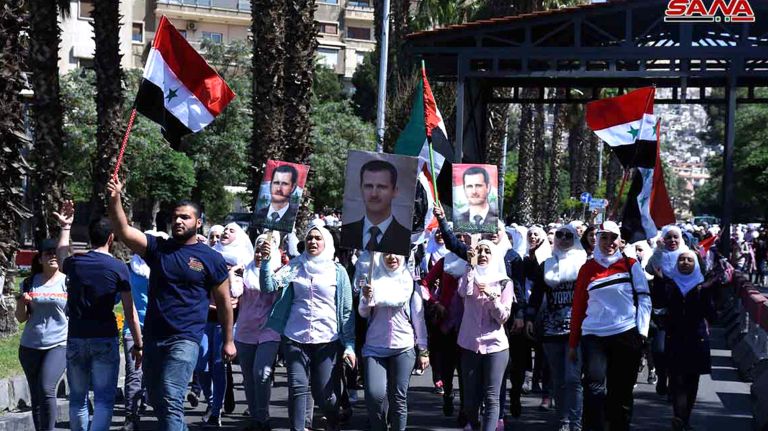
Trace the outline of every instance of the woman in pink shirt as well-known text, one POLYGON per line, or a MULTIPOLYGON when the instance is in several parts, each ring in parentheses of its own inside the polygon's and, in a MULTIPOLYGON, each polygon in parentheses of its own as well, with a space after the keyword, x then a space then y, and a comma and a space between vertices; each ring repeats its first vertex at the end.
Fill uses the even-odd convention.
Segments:
POLYGON ((469 421, 464 430, 480 430, 481 424, 478 415, 480 405, 484 402, 485 406, 483 414, 482 431, 492 431, 497 428, 500 407, 499 402, 500 388, 509 359, 509 343, 503 326, 511 314, 511 309, 514 299, 513 287, 503 268, 503 255, 491 240, 481 240, 474 249, 469 249, 467 253, 470 260, 477 255, 477 266, 469 268, 459 282, 458 292, 464 303, 464 312, 458 336, 458 343, 461 350, 462 378, 465 383, 464 394, 464 406, 469 421))
POLYGON ((365 365, 365 396, 370 428, 374 430, 386 431, 389 417, 392 430, 405 431, 407 419, 407 394, 411 372, 418 351, 418 369, 424 370, 429 364, 429 353, 427 349, 427 334, 424 318, 422 298, 414 288, 414 281, 405 263, 405 257, 393 254, 377 254, 371 282, 363 288, 363 293, 358 308, 360 315, 368 320, 365 343, 362 349, 365 365), (386 407, 385 398, 389 401, 389 415, 386 407))
MULTIPOLYGON (((261 245, 268 240, 269 235, 263 234, 256 238, 254 258, 243 270, 243 291, 239 304, 240 311, 237 322, 237 329, 234 337, 243 374, 243 381, 250 417, 250 429, 258 431, 269 430, 269 404, 271 396, 271 378, 275 359, 280 343, 280 334, 265 325, 276 296, 276 292, 268 293, 262 291, 259 281, 262 260, 261 245)), ((274 272, 281 267, 280 253, 274 253, 269 259, 269 270, 274 272)), ((279 242, 279 234, 274 232, 271 239, 271 247, 277 249, 279 242)))

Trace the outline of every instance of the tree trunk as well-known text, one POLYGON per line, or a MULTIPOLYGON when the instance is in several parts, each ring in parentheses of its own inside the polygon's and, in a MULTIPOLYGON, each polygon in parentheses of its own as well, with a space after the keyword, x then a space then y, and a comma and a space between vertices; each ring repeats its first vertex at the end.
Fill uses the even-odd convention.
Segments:
POLYGON ((622 177, 623 171, 622 167, 618 159, 609 147, 604 149, 604 157, 608 157, 608 163, 606 177, 606 197, 612 205, 618 192, 617 188, 622 177))
MULTIPOLYGON (((32 178, 32 194, 35 218, 33 235, 36 242, 58 234, 58 226, 52 218, 52 212, 56 210, 63 198, 64 188, 64 168, 62 158, 64 137, 63 126, 63 114, 60 97, 58 58, 58 48, 60 41, 59 29, 57 20, 58 12, 56 2, 49 0, 30 0, 28 4, 30 25, 29 32, 31 38, 29 64, 32 74, 32 87, 35 95, 32 111, 34 135, 34 150, 31 155, 35 173, 32 178)), ((3 97, 9 96, 5 92, 3 97)))
POLYGON ((310 104, 314 72, 314 59, 317 43, 316 39, 317 31, 314 20, 315 0, 286 0, 285 13, 285 41, 286 53, 284 69, 285 107, 284 114, 285 134, 286 138, 284 158, 293 162, 306 163, 309 156, 312 152, 310 137, 310 104))
MULTIPOLYGON (((23 113, 24 103, 20 92, 26 87, 23 71, 27 70, 24 63, 26 47, 22 36, 27 30, 23 16, 23 0, 8 0, 0 11, 0 56, 3 60, 0 64, 0 92, 3 96, 0 100, 0 140, 3 144, 4 151, 0 154, 0 237, 0 276, 3 293, 6 293, 13 284, 16 271, 15 258, 18 247, 18 237, 19 227, 23 219, 29 218, 32 214, 24 207, 24 192, 22 186, 22 178, 31 174, 31 170, 22 156, 22 152, 28 141, 24 139, 25 131, 21 128, 24 123, 23 113)), ((17 325, 13 315, 15 300, 5 312, 12 318, 7 322, 13 325, 17 325)), ((15 328, 8 328, 14 333, 15 328)))
MULTIPOLYGON (((514 222, 525 225, 530 225, 533 221, 533 195, 534 165, 533 161, 534 153, 534 109, 533 104, 521 104, 520 132, 517 146, 519 151, 518 162, 518 174, 515 192, 516 199, 511 213, 514 222)), ((523 98, 530 98, 530 89, 523 89, 523 98)))
MULTIPOLYGON (((91 221, 100 218, 105 214, 105 188, 114 168, 124 130, 123 117, 123 73, 120 62, 119 32, 120 28, 119 2, 111 0, 96 0, 92 11, 95 46, 94 60, 96 80, 96 107, 97 115, 96 148, 94 154, 92 178, 93 184, 91 199, 91 221)), ((120 176, 125 176, 127 168, 123 165, 120 176)))
POLYGON ((586 189, 591 195, 595 195, 598 187, 599 157, 600 146, 602 142, 598 136, 590 130, 584 128, 583 130, 587 135, 585 141, 587 148, 585 177, 586 175, 586 189))
POLYGON ((570 106, 568 114, 569 132, 568 144, 569 156, 570 190, 570 197, 577 197, 586 190, 586 184, 584 172, 585 168, 585 152, 583 138, 584 131, 583 118, 583 114, 580 106, 575 104, 570 106))
POLYGON ((254 38, 252 62, 253 72, 253 86, 251 106, 253 114, 252 133, 250 145, 251 167, 249 188, 251 192, 251 208, 255 207, 266 162, 270 159, 280 159, 285 145, 283 114, 284 106, 284 71, 285 51, 284 47, 285 31, 284 10, 285 0, 251 0, 252 17, 251 30, 254 38))
MULTIPOLYGON (((556 220, 560 214, 559 208, 560 204, 560 175, 563 165, 564 148, 562 143, 563 133, 566 127, 567 113, 567 107, 560 103, 554 105, 552 137, 549 171, 545 216, 550 220, 556 220)), ((565 95, 565 89, 559 87, 555 92, 555 99, 563 99, 565 95)))
POLYGON ((533 196, 534 212, 534 221, 541 224, 547 222, 546 215, 546 193, 547 189, 546 172, 546 163, 547 157, 545 143, 545 131, 544 124, 545 116, 544 105, 540 103, 535 105, 534 124, 534 165, 533 180, 531 192, 533 196))

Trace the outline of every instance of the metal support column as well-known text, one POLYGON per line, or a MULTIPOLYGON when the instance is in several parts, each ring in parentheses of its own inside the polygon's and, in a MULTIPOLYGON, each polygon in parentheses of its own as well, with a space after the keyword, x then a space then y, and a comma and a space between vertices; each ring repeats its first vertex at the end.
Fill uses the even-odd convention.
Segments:
POLYGON ((730 228, 733 211, 733 195, 734 191, 733 174, 733 159, 735 136, 735 118, 737 91, 735 77, 731 75, 727 80, 726 93, 727 108, 725 126, 725 139, 723 157, 723 172, 721 196, 722 207, 721 212, 721 228, 719 250, 723 255, 728 256, 730 252, 730 228))

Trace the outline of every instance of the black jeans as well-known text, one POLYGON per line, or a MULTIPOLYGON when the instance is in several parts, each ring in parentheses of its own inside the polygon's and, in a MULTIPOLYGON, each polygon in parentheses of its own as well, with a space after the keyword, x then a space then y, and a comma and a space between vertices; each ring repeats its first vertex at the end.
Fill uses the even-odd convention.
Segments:
POLYGON ((34 349, 20 346, 19 351, 19 360, 25 373, 30 391, 34 426, 36 430, 54 430, 57 416, 56 393, 57 385, 63 374, 66 366, 66 346, 59 346, 45 350, 34 349))
POLYGON ((696 400, 700 376, 697 374, 673 374, 670 375, 670 391, 671 391, 674 416, 682 420, 684 424, 688 425, 693 407, 696 400))
POLYGON ((603 431, 606 427, 606 421, 611 431, 629 431, 633 407, 633 388, 637 378, 641 356, 642 340, 636 327, 619 334, 602 337, 591 335, 584 335, 581 340, 582 355, 584 363, 584 429, 591 431, 603 431))

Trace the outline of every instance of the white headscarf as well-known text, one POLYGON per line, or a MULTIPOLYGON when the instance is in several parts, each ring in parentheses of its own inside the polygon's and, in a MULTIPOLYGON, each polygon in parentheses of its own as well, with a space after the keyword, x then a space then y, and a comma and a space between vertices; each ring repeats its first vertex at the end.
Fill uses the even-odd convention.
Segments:
POLYGON ((497 234, 499 238, 499 242, 496 247, 499 248, 502 254, 502 256, 506 255, 507 251, 513 248, 513 246, 506 233, 505 226, 501 220, 497 220, 498 228, 498 232, 497 234))
MULTIPOLYGON (((148 279, 150 275, 150 268, 143 258, 137 254, 133 254, 131 258, 130 265, 131 270, 137 275, 142 277, 148 279)), ((164 232, 152 230, 150 230, 143 232, 147 235, 150 235, 164 239, 168 239, 168 235, 164 232)))
POLYGON ((249 238, 245 231, 235 222, 227 224, 225 230, 234 229, 235 238, 232 242, 226 245, 222 244, 221 241, 214 245, 214 250, 218 251, 224 258, 228 265, 232 266, 239 265, 246 265, 253 260, 254 250, 249 238))
POLYGON ((479 284, 489 284, 491 283, 509 279, 504 266, 503 256, 500 256, 500 251, 497 245, 491 241, 485 239, 478 242, 477 247, 483 245, 488 247, 491 252, 491 256, 486 266, 476 265, 475 268, 475 282, 479 284))
POLYGON ((414 282, 405 262, 405 257, 398 255, 399 267, 394 270, 390 270, 385 263, 385 253, 378 253, 378 257, 372 275, 371 286, 373 290, 373 297, 376 305, 383 306, 401 306, 408 302, 414 290, 414 282))
POLYGON ((220 225, 217 224, 210 227, 207 238, 210 241, 212 234, 216 233, 221 234, 224 230, 224 226, 220 225))
POLYGON ((688 249, 687 251, 681 252, 680 255, 685 254, 691 254, 694 258, 694 264, 695 266, 693 270, 690 274, 684 274, 680 272, 677 264, 668 276, 668 277, 672 279, 682 294, 684 296, 694 288, 705 281, 700 267, 698 258, 694 252, 688 249))
POLYGON ((313 277, 322 276, 328 276, 332 273, 335 274, 336 269, 334 261, 335 253, 335 249, 332 235, 324 226, 324 221, 317 222, 314 220, 310 224, 304 236, 305 243, 310 231, 315 230, 321 233, 324 241, 324 249, 319 255, 315 256, 310 255, 306 246, 304 252, 296 259, 303 267, 306 272, 313 277))
POLYGON ((515 251, 521 258, 525 256, 528 250, 527 235, 527 228, 523 226, 519 226, 513 223, 506 231, 511 237, 512 247, 515 251))
POLYGON ((651 280, 654 278, 653 274, 648 273, 645 269, 647 264, 651 257, 653 250, 650 244, 646 240, 643 240, 628 244, 624 249, 624 253, 625 255, 638 261, 643 269, 647 280, 651 280), (639 247, 644 251, 642 259, 639 257, 636 250, 637 247, 639 247))
MULTIPOLYGON (((243 280, 245 289, 251 289, 260 290, 259 276, 260 266, 256 264, 255 258, 244 268, 243 275, 243 280)), ((270 271, 275 271, 281 267, 281 256, 278 250, 280 240, 280 236, 279 232, 273 232, 271 241, 272 253, 270 254, 269 267, 270 271)), ((266 241, 269 235, 265 233, 257 237, 254 243, 254 248, 257 249, 266 241)))
MULTIPOLYGON (((541 241, 539 245, 534 251, 534 255, 538 264, 542 263, 552 255, 551 246, 548 241, 546 232, 542 228, 537 226, 534 226, 527 230, 529 234, 532 231, 537 231, 542 241, 541 241)), ((530 255, 531 251, 531 244, 528 244, 528 249, 525 255, 530 255)))
POLYGON ((671 276, 671 275, 677 266, 677 260, 680 254, 689 250, 688 246, 684 242, 681 229, 675 225, 667 225, 662 230, 662 241, 669 232, 676 232, 680 238, 678 248, 673 251, 667 250, 665 245, 662 248, 661 268, 663 276, 671 276))
POLYGON ((557 231, 570 232, 573 236, 573 244, 570 248, 564 249, 558 247, 558 241, 556 238, 552 256, 544 262, 544 280, 547 285, 554 288, 562 283, 575 281, 581 268, 587 260, 587 255, 581 244, 577 231, 573 224, 569 224, 558 227, 557 231))
POLYGON ((440 229, 435 229, 431 232, 425 251, 426 257, 430 263, 433 259, 435 263, 436 262, 445 257, 449 252, 444 243, 443 244, 439 244, 436 239, 436 236, 440 229))
POLYGON ((602 233, 596 233, 596 244, 593 253, 594 260, 602 266, 607 268, 614 264, 623 258, 622 251, 620 247, 611 255, 605 255, 600 248, 598 243, 599 241, 599 235, 602 233))

